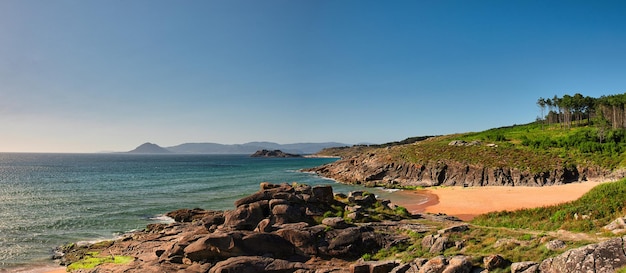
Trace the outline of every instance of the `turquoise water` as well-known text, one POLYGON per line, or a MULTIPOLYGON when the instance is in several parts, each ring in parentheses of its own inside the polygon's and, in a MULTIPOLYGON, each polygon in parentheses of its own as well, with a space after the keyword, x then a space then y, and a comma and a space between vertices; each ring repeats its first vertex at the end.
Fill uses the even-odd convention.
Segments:
POLYGON ((299 169, 321 165, 336 160, 324 158, 299 158, 277 159, 253 158, 243 155, 141 155, 119 154, 0 154, 0 272, 27 265, 49 262, 53 249, 57 246, 71 242, 110 239, 123 233, 144 228, 147 224, 157 222, 162 214, 180 208, 232 209, 234 201, 258 190, 260 182, 296 182, 314 185, 323 184, 333 184, 336 192, 346 192, 354 190, 357 186, 340 185, 312 174, 298 172, 299 169))

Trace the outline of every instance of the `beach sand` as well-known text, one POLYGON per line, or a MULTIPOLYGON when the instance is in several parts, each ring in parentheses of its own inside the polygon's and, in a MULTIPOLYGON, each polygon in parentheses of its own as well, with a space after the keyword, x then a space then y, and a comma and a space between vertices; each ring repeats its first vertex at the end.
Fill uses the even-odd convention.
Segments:
POLYGON ((602 182, 590 182, 572 183, 563 185, 540 187, 516 187, 498 186, 476 187, 439 187, 425 190, 409 191, 400 191, 393 194, 402 195, 396 200, 392 199, 397 204, 406 208, 413 213, 443 213, 454 216, 467 221, 480 214, 497 211, 539 207, 558 204, 575 200, 602 182), (415 194, 428 195, 428 201, 420 203, 410 202, 410 196, 415 194))

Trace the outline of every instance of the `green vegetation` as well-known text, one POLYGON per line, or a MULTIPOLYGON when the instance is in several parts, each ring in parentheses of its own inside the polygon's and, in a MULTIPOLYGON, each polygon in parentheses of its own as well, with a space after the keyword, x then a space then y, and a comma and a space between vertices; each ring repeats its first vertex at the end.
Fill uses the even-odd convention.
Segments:
POLYGON ((585 126, 565 129, 555 124, 543 126, 537 122, 529 124, 498 128, 476 133, 469 133, 443 136, 400 147, 395 157, 399 159, 422 165, 437 162, 448 162, 452 161, 470 165, 481 165, 487 167, 505 167, 516 168, 523 171, 527 170, 533 173, 548 172, 561 168, 586 167, 597 167, 608 170, 613 170, 617 168, 626 167, 626 129, 610 129, 603 132, 601 137, 600 129, 592 126, 585 126), (454 146, 447 145, 454 140, 462 140, 468 142, 479 141, 482 145, 454 146), (483 144, 496 144, 498 147, 489 147, 483 144))
POLYGON ((624 216, 626 213, 626 179, 618 181, 599 185, 587 193, 577 200, 559 205, 539 208, 518 210, 510 212, 506 211, 490 213, 479 216, 474 219, 472 223, 485 226, 529 229, 551 231, 561 229, 580 232, 602 232, 601 228, 615 219, 624 216))
POLYGON ((70 264, 67 268, 68 271, 72 271, 80 269, 92 269, 99 265, 107 263, 120 264, 125 264, 134 261, 134 257, 128 256, 100 256, 98 252, 87 252, 81 260, 75 262, 70 264))

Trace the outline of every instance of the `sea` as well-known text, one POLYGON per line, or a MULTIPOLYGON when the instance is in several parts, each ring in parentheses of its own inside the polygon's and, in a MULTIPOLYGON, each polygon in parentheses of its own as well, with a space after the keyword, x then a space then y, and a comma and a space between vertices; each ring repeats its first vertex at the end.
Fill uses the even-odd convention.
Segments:
MULTIPOLYGON (((246 155, 182 155, 178 154, 156 155, 121 154, 46 154, 0 153, 0 272, 34 272, 25 269, 52 265, 53 250, 59 246, 74 242, 86 242, 113 239, 125 233, 143 229, 147 224, 172 221, 163 215, 170 211, 183 208, 200 208, 218 210, 234 209, 233 201, 257 191, 261 182, 282 183, 303 183, 311 185, 333 185, 335 192, 346 192, 365 189, 359 186, 339 184, 314 174, 302 172, 298 170, 334 162, 334 158, 253 158, 246 155)), ((381 189, 366 189, 380 195, 388 193, 381 189)))

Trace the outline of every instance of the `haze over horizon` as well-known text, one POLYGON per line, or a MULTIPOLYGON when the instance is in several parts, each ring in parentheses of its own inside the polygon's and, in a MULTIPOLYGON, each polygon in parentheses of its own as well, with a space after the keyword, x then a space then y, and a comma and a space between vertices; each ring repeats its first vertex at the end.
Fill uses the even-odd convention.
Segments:
POLYGON ((539 115, 537 98, 576 93, 594 97, 626 92, 626 1, 392 1, 242 1, 151 1, 3 0, 0 7, 0 152, 75 152, 128 151, 147 141, 165 147, 190 142, 209 142, 227 144, 268 141, 284 144, 301 142, 384 143, 414 136, 457 133, 531 122, 539 115))

